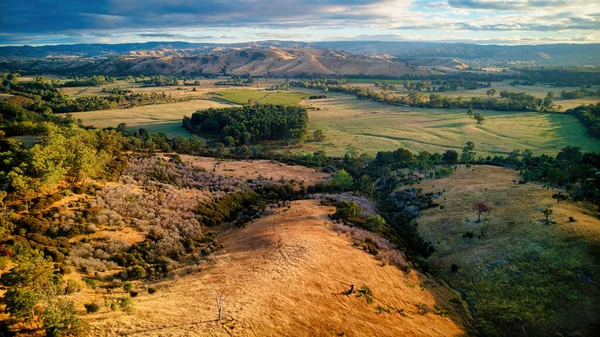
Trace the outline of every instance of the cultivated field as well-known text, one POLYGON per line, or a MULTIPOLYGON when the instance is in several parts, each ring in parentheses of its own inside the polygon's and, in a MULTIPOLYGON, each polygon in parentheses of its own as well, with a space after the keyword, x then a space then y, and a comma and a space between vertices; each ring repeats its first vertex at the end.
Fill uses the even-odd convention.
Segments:
MULTIPOLYGON (((476 166, 471 169, 463 168, 446 178, 434 181, 428 181, 419 185, 427 192, 445 191, 437 201, 444 209, 426 210, 418 220, 420 233, 436 247, 436 253, 429 259, 436 274, 449 281, 451 285, 464 290, 473 298, 480 315, 485 319, 503 321, 495 326, 514 326, 513 322, 523 319, 526 329, 534 329, 535 325, 548 327, 543 334, 538 329, 535 335, 550 335, 558 331, 566 335, 575 331, 583 332, 585 336, 592 336, 600 307, 600 289, 594 277, 592 284, 584 278, 599 275, 600 271, 597 261, 600 244, 600 222, 596 216, 595 206, 582 203, 562 202, 558 205, 551 195, 555 192, 537 184, 514 184, 511 180, 518 179, 518 172, 512 169, 487 166, 476 166), (493 207, 491 214, 482 216, 483 222, 476 223, 477 216, 471 208, 474 202, 484 201, 493 207), (541 210, 547 207, 552 208, 551 224, 546 224, 541 210), (473 239, 463 237, 468 232, 474 233, 473 239), (458 267, 458 271, 451 271, 452 263, 458 267)), ((522 326, 517 327, 520 334, 522 326)))
POLYGON ((193 136, 180 126, 183 116, 189 116, 194 112, 201 109, 212 108, 226 107, 231 105, 211 100, 191 100, 191 101, 163 104, 141 106, 129 109, 100 110, 94 111, 74 113, 73 117, 82 119, 84 125, 92 125, 99 128, 110 127, 115 127, 122 123, 126 123, 129 129, 133 131, 143 127, 151 133, 165 132, 170 136, 184 136, 188 137, 193 136))
POLYGON ((414 270, 406 273, 393 266, 384 266, 370 254, 355 247, 345 235, 335 232, 327 215, 334 209, 316 205, 313 200, 293 202, 290 209, 283 208, 242 228, 231 229, 218 239, 224 245, 224 252, 213 259, 212 263, 199 274, 182 277, 177 280, 160 282, 158 292, 152 295, 141 294, 134 299, 135 309, 131 315, 104 311, 89 316, 93 336, 371 336, 466 336, 465 329, 469 325, 458 315, 465 314, 457 294, 442 284, 414 270), (373 304, 356 294, 344 295, 352 283, 358 289, 364 285, 373 291, 373 304), (223 319, 216 322, 217 310, 213 292, 224 292, 223 319), (438 307, 448 311, 445 315, 434 314, 438 307))
POLYGON ((461 109, 433 109, 402 107, 373 102, 369 100, 357 100, 354 96, 337 93, 327 93, 330 98, 306 102, 316 109, 309 110, 309 130, 322 129, 328 138, 321 143, 309 142, 297 151, 308 152, 323 150, 330 155, 344 155, 347 145, 353 145, 361 152, 372 154, 384 150, 394 150, 401 146, 416 152, 424 150, 431 152, 442 152, 448 149, 460 149, 468 141, 474 141, 478 155, 506 154, 515 149, 530 149, 536 154, 555 154, 566 145, 579 146, 586 151, 600 151, 600 142, 586 135, 586 131, 582 124, 573 116, 562 114, 552 114, 532 112, 508 112, 484 111, 485 121, 480 126, 461 109))

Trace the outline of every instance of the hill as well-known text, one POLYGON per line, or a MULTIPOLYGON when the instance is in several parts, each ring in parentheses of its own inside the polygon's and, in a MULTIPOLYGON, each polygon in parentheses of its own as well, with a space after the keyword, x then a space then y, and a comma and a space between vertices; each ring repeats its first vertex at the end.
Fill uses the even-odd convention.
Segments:
POLYGON ((157 57, 155 52, 150 56, 132 56, 104 59, 62 58, 54 58, 50 60, 24 59, 8 61, 0 64, 0 68, 19 69, 40 73, 66 74, 70 73, 85 74, 112 74, 116 75, 145 74, 182 75, 188 74, 233 75, 271 76, 323 75, 355 75, 378 76, 425 75, 440 74, 430 67, 408 64, 404 62, 395 62, 378 57, 352 54, 328 49, 310 49, 306 48, 290 49, 268 48, 219 51, 201 55, 184 56, 180 54, 163 56, 171 52, 164 50, 157 57))
POLYGON ((109 313, 97 314, 92 323, 93 335, 112 336, 120 335, 137 336, 277 336, 464 336, 467 323, 459 317, 454 305, 461 309, 455 293, 436 280, 414 270, 406 273, 393 266, 384 266, 371 255, 353 246, 349 238, 335 231, 327 215, 333 212, 333 208, 316 205, 313 200, 293 202, 290 207, 277 209, 274 213, 249 224, 245 228, 228 230, 219 240, 226 251, 214 259, 211 265, 198 274, 159 284, 160 290, 156 295, 141 295, 136 298, 136 311, 131 315, 109 313), (223 288, 226 296, 222 321, 216 323, 217 311, 212 291, 220 292, 223 288), (372 290, 373 304, 356 292, 363 284, 372 290), (345 295, 351 284, 355 285, 355 293, 345 295), (434 314, 440 310, 434 308, 444 308, 444 314, 434 314))
POLYGON ((102 58, 120 56, 190 56, 249 49, 304 49, 335 50, 345 53, 368 55, 389 55, 395 57, 423 59, 432 58, 457 59, 461 62, 473 62, 489 64, 504 63, 527 63, 549 65, 600 65, 600 44, 557 44, 509 46, 503 45, 484 45, 461 43, 420 42, 350 41, 301 42, 295 41, 258 41, 256 42, 226 44, 174 42, 158 42, 115 44, 83 44, 40 46, 8 46, 0 47, 0 58, 10 59, 79 58, 102 58))

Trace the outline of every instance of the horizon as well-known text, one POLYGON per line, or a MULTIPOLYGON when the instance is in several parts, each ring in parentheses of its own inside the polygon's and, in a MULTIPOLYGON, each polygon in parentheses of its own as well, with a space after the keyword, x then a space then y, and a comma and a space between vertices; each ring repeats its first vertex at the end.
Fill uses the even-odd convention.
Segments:
POLYGON ((587 0, 564 1, 560 0, 547 1, 523 0, 506 1, 498 0, 355 0, 346 1, 336 0, 282 0, 275 4, 260 0, 242 0, 232 3, 219 0, 178 0, 174 1, 156 0, 127 0, 123 1, 105 0, 82 4, 77 1, 66 0, 49 3, 43 0, 32 0, 22 4, 5 6, 4 30, 0 35, 0 46, 144 43, 159 39, 170 42, 229 44, 262 41, 297 41, 312 42, 339 41, 463 43, 486 45, 520 45, 600 43, 600 4, 587 0))

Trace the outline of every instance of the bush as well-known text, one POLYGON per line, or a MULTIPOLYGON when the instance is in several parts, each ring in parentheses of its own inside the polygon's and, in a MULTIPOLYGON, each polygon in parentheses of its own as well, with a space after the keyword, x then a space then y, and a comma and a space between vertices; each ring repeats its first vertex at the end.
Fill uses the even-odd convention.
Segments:
POLYGON ((137 297, 139 293, 139 292, 135 290, 131 290, 129 293, 131 297, 137 297))
POLYGON ((132 298, 123 297, 125 298, 120 298, 118 304, 122 311, 128 313, 134 312, 133 311, 133 301, 130 299, 132 298))
POLYGON ((98 310, 99 312, 100 307, 99 305, 93 302, 85 304, 84 305, 85 309, 88 314, 97 312, 98 310))
POLYGON ((148 288, 148 292, 149 294, 153 294, 157 292, 157 289, 153 287, 149 287, 151 288, 148 288))
POLYGON ((131 282, 125 282, 123 285, 123 287, 124 291, 129 292, 133 289, 133 283, 131 282))

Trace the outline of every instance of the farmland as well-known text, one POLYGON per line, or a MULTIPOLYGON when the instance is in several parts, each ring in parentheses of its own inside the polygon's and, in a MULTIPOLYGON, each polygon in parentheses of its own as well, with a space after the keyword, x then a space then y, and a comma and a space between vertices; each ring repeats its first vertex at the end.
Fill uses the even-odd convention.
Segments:
POLYGON ((181 102, 166 104, 150 105, 126 109, 103 110, 77 113, 73 117, 82 119, 84 125, 92 125, 99 128, 110 127, 115 127, 122 123, 126 123, 131 131, 143 128, 147 130, 151 133, 157 133, 164 132, 171 137, 176 136, 183 136, 188 137, 192 135, 180 126, 183 116, 191 114, 200 109, 224 107, 229 105, 211 100, 193 100, 191 101, 181 102))
POLYGON ((600 145, 598 141, 586 135, 585 129, 574 116, 556 113, 484 111, 485 119, 482 125, 471 119, 463 109, 431 109, 393 106, 366 100, 359 100, 349 95, 334 93, 328 93, 329 98, 309 103, 314 109, 309 110, 309 123, 311 130, 322 129, 328 137, 321 143, 309 142, 297 150, 303 152, 323 150, 330 155, 343 155, 347 146, 352 145, 362 152, 373 154, 383 150, 390 151, 402 146, 414 151, 442 152, 450 148, 458 149, 468 141, 474 142, 479 155, 507 154, 515 149, 529 149, 538 154, 554 154, 567 145, 579 146, 586 151, 600 151, 600 145))
POLYGON ((238 104, 247 104, 250 99, 257 103, 264 104, 297 105, 304 99, 309 95, 303 93, 282 91, 263 91, 243 89, 233 89, 229 90, 225 90, 219 91, 214 94, 214 97, 218 99, 238 104))

